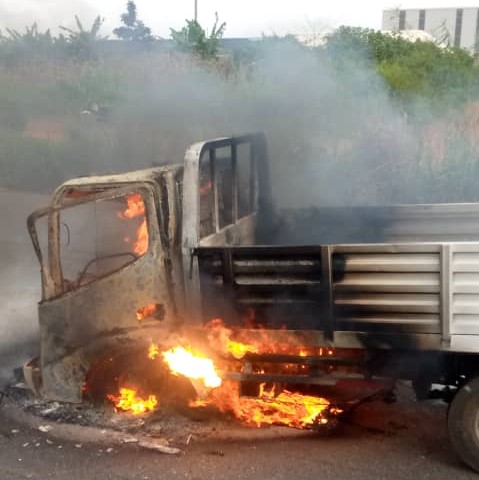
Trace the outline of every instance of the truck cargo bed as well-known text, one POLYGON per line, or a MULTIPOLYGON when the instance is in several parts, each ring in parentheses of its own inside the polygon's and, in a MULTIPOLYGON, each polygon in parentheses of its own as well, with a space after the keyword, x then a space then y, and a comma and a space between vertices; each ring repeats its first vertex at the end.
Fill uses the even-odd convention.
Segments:
POLYGON ((230 323, 242 324, 253 314, 256 322, 269 328, 321 332, 323 338, 332 341, 349 338, 346 346, 380 346, 384 348, 431 349, 474 351, 475 347, 467 342, 479 333, 479 243, 420 243, 305 246, 256 246, 200 247, 195 250, 199 267, 204 320, 219 317, 230 323))

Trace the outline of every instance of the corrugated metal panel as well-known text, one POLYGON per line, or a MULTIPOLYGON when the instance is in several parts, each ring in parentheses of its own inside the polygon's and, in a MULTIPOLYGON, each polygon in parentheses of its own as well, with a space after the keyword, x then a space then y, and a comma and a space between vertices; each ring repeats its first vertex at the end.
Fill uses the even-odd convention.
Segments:
POLYGON ((412 205, 387 207, 380 213, 386 225, 383 232, 385 241, 467 241, 479 239, 479 204, 439 204, 435 205, 412 205))
POLYGON ((344 272, 359 272, 363 273, 372 272, 392 272, 396 273, 401 272, 413 273, 420 272, 439 272, 439 257, 437 253, 415 254, 417 253, 374 253, 374 249, 379 250, 381 246, 373 246, 369 248, 371 253, 346 254, 342 257, 344 260, 344 272))
POLYGON ((479 335, 479 244, 459 245, 452 245, 452 310, 451 333, 462 335, 479 335))
POLYGON ((347 295, 339 294, 335 294, 335 306, 352 306, 358 311, 389 312, 420 313, 439 313, 439 296, 427 294, 388 294, 384 293, 376 295, 362 293, 358 294, 351 294, 347 295))
POLYGON ((452 243, 434 244, 405 244, 336 245, 323 248, 322 253, 331 254, 331 266, 332 298, 325 296, 330 281, 324 271, 325 257, 321 255, 319 247, 247 247, 200 249, 200 265, 206 318, 224 315, 223 318, 232 318, 235 312, 241 316, 251 308, 255 309, 259 321, 267 326, 285 327, 296 330, 324 330, 329 308, 332 299, 333 329, 337 331, 357 331, 360 339, 378 337, 384 333, 394 335, 405 334, 412 339, 415 334, 441 334, 443 348, 450 348, 455 335, 479 335, 479 243, 452 243))
POLYGON ((228 321, 242 321, 248 317, 248 311, 254 310, 255 318, 261 323, 271 328, 310 329, 321 329, 321 262, 320 249, 316 247, 296 249, 292 248, 282 248, 244 247, 220 249, 206 249, 202 247, 199 264, 202 277, 203 311, 206 319, 219 316, 228 321))
POLYGON ((310 245, 315 244, 337 244, 426 242, 479 241, 479 204, 438 204, 436 205, 405 205, 385 207, 334 207, 300 210, 286 210, 281 212, 282 228, 271 243, 278 244, 310 245))
POLYGON ((457 273, 455 272, 453 277, 454 281, 454 292, 457 294, 479 294, 479 276, 474 273, 457 273))
POLYGON ((359 272, 361 273, 346 274, 342 280, 336 283, 335 288, 336 292, 382 292, 405 293, 439 293, 440 287, 438 273, 414 273, 410 274, 390 273, 369 273, 359 272))
POLYGON ((418 254, 408 245, 368 245, 367 249, 362 246, 336 246, 333 254, 344 262, 344 276, 334 282, 333 295, 335 311, 339 329, 365 330, 378 332, 395 330, 419 333, 437 333, 441 332, 440 321, 441 296, 440 269, 441 262, 440 249, 430 245, 417 245, 418 254))
POLYGON ((411 314, 409 315, 403 315, 389 316, 387 317, 379 315, 374 316, 354 317, 351 318, 352 321, 365 324, 387 324, 387 323, 395 325, 412 325, 419 324, 423 325, 432 326, 437 325, 438 318, 437 315, 423 315, 419 316, 411 314))

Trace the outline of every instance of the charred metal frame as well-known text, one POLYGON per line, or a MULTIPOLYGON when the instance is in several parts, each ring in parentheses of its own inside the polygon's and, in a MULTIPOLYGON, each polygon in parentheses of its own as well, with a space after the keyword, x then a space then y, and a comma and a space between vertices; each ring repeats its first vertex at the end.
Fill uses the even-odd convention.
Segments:
POLYGON ((238 145, 249 144, 251 149, 250 203, 253 207, 253 218, 260 212, 264 215, 269 215, 272 208, 271 188, 265 136, 261 133, 236 137, 224 138, 194 144, 187 150, 184 161, 183 194, 182 245, 185 285, 185 302, 188 307, 191 320, 197 324, 201 323, 200 312, 197 308, 201 303, 198 263, 194 252, 200 243, 208 244, 210 239, 215 239, 219 237, 227 243, 239 241, 231 233, 231 226, 238 227, 237 232, 242 232, 242 220, 238 218, 238 184, 237 153, 238 145), (225 148, 229 148, 233 174, 232 182, 233 188, 233 223, 220 231, 219 223, 218 202, 217 158, 216 151, 225 148), (207 155, 209 159, 213 184, 214 233, 209 237, 201 239, 199 235, 200 229, 200 169, 202 161, 207 155))
POLYGON ((181 261, 179 257, 180 227, 178 222, 181 166, 172 166, 153 169, 129 174, 78 179, 64 184, 54 193, 50 207, 33 213, 27 222, 32 241, 41 266, 42 280, 42 300, 39 305, 41 352, 39 364, 41 369, 42 385, 34 385, 40 393, 48 398, 72 402, 82 402, 82 385, 91 367, 105 356, 137 348, 140 344, 148 345, 152 337, 160 340, 168 335, 181 320, 181 307, 178 302, 183 299, 177 290, 181 289, 181 261), (144 255, 114 271, 97 278, 93 281, 70 290, 64 290, 60 258, 59 229, 59 212, 90 202, 121 197, 132 193, 140 193, 144 200, 149 239, 148 250, 144 255), (44 217, 48 218, 48 259, 42 252, 34 223, 44 217), (160 307, 159 315, 138 322, 137 315, 138 309, 153 302, 160 307), (69 192, 75 192, 80 200, 70 198, 69 192))
POLYGON ((34 250, 41 266, 42 286, 42 301, 48 300, 64 293, 63 284, 63 276, 60 255, 59 220, 59 213, 64 210, 74 208, 86 203, 119 198, 129 194, 143 192, 146 209, 146 216, 148 220, 148 226, 149 238, 153 243, 159 241, 161 246, 161 240, 155 216, 148 213, 156 210, 152 201, 154 191, 143 184, 132 184, 126 187, 107 190, 89 195, 86 199, 71 201, 65 204, 59 201, 54 201, 55 206, 43 208, 32 213, 27 220, 27 227, 33 244, 34 250), (41 218, 49 216, 48 260, 46 261, 40 247, 37 231, 35 225, 41 218))
MULTIPOLYGON (((335 346, 339 348, 364 348, 366 338, 380 348, 405 348, 425 350, 447 349, 447 342, 450 319, 450 245, 418 243, 414 244, 337 245, 293 247, 287 246, 253 246, 197 247, 192 253, 200 260, 215 259, 221 263, 214 273, 223 277, 221 289, 232 292, 231 302, 235 302, 235 290, 240 286, 237 282, 233 259, 243 262, 247 259, 264 258, 271 262, 286 260, 294 262, 301 258, 317 258, 321 266, 321 272, 318 277, 319 287, 315 294, 310 293, 309 297, 318 302, 321 318, 318 317, 318 328, 309 331, 307 337, 317 339, 312 343, 306 340, 305 345, 318 346, 335 346), (375 336, 370 332, 357 330, 349 332, 343 328, 338 330, 337 320, 338 312, 335 312, 334 291, 343 273, 341 257, 348 254, 371 255, 376 253, 383 254, 415 254, 428 253, 438 255, 442 262, 441 277, 438 288, 438 297, 441 303, 441 314, 437 326, 437 332, 419 333, 413 329, 399 328, 396 324, 393 332, 384 331, 375 336), (448 325, 444 331, 444 324, 448 325)), ((204 283, 210 274, 205 266, 199 271, 204 283)), ((298 329, 293 332, 303 337, 305 330, 298 329)), ((412 267, 397 265, 399 270, 412 267)), ((416 268, 426 268, 419 265, 416 268)))

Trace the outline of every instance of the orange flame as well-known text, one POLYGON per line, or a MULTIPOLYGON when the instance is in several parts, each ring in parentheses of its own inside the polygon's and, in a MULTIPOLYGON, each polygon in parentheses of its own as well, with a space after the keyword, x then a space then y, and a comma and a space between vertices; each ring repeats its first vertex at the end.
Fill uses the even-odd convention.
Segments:
POLYGON ((140 321, 144 320, 146 318, 150 317, 157 312, 157 305, 153 303, 154 304, 149 304, 145 306, 138 309, 136 315, 137 320, 140 321))
POLYGON ((265 425, 282 425, 302 429, 318 424, 326 424, 329 420, 322 415, 329 408, 330 402, 323 398, 305 395, 284 390, 279 395, 275 396, 274 386, 270 391, 264 391, 264 384, 260 389, 259 398, 240 397, 238 402, 234 411, 235 416, 247 424, 254 425, 258 427, 265 425))
POLYGON ((119 396, 111 395, 107 395, 107 398, 114 403, 117 411, 119 410, 132 413, 134 415, 142 414, 155 409, 158 405, 158 401, 155 395, 149 395, 147 399, 143 399, 137 396, 137 390, 126 388, 121 388, 119 396))
POLYGON ((143 199, 140 194, 131 194, 126 197, 127 204, 127 208, 121 213, 124 218, 130 219, 145 215, 145 207, 143 199))
POLYGON ((221 387, 211 391, 208 399, 200 399, 190 403, 190 407, 195 408, 209 406, 214 406, 224 413, 230 412, 241 421, 247 425, 259 427, 269 425, 287 426, 300 429, 327 424, 329 414, 337 415, 341 413, 340 409, 332 407, 328 399, 282 390, 277 396, 274 385, 270 390, 265 390, 265 385, 261 383, 258 397, 240 397, 238 386, 230 383, 224 383, 221 387))
MULTIPOLYGON (((240 395, 239 384, 221 379, 218 369, 213 360, 191 347, 176 346, 163 352, 158 345, 152 343, 148 350, 148 358, 153 359, 162 359, 174 375, 181 375, 192 380, 199 397, 189 405, 193 407, 212 406, 225 413, 229 412, 245 424, 258 427, 266 425, 279 425, 302 429, 328 424, 331 416, 341 413, 340 409, 332 407, 327 399, 282 389, 276 390, 274 385, 269 389, 265 389, 265 384, 261 384, 258 397, 244 397, 240 395)), ((285 332, 284 341, 274 343, 265 329, 254 330, 254 343, 247 343, 247 336, 233 340, 229 337, 243 333, 227 328, 220 319, 215 319, 208 324, 206 333, 211 347, 215 347, 219 353, 231 355, 238 360, 248 353, 285 353, 303 356, 318 355, 335 355, 331 348, 316 348, 297 345, 289 333, 285 332)), ((108 396, 116 400, 117 409, 131 411, 130 404, 135 404, 135 400, 144 405, 149 403, 135 397, 137 392, 121 388, 125 398, 121 403, 116 397, 108 396)), ((281 366, 282 370, 290 372, 296 368, 301 373, 304 365, 286 365, 281 366)), ((154 399, 155 404, 151 409, 157 404, 156 397, 150 395, 149 400, 154 399)), ((219 362, 227 359, 219 357, 219 362)))
POLYGON ((247 353, 258 353, 258 348, 254 346, 235 341, 228 339, 227 342, 227 350, 234 358, 239 359, 243 358, 247 353))
POLYGON ((144 219, 140 225, 137 230, 137 238, 133 245, 133 249, 136 254, 142 256, 148 249, 148 233, 146 219, 144 219))
POLYGON ((152 360, 156 359, 160 354, 159 348, 157 344, 152 343, 149 348, 148 353, 148 358, 152 360))
POLYGON ((147 224, 145 214, 145 205, 143 199, 140 194, 131 194, 126 197, 127 205, 126 209, 122 213, 122 217, 126 219, 131 219, 143 216, 143 218, 136 232, 136 238, 133 244, 133 251, 138 255, 143 255, 148 249, 149 242, 147 224))
POLYGON ((233 335, 233 330, 225 326, 221 319, 213 319, 206 325, 207 335, 209 341, 212 347, 224 354, 231 354, 234 358, 239 359, 243 358, 248 353, 258 353, 258 349, 256 346, 231 339, 233 335))
POLYGON ((214 364, 212 360, 198 354, 193 353, 192 348, 188 349, 178 346, 162 353, 163 358, 172 373, 176 375, 182 375, 194 380, 201 380, 206 387, 211 388, 215 388, 220 386, 222 381, 217 372, 214 364))
POLYGON ((334 355, 334 350, 321 348, 305 347, 298 344, 298 339, 293 336, 286 330, 281 330, 277 331, 274 340, 269 330, 262 328, 257 328, 253 330, 253 334, 251 330, 234 330, 226 326, 222 319, 213 319, 206 324, 207 337, 211 348, 225 355, 231 355, 237 359, 242 359, 247 353, 264 354, 284 354, 297 355, 305 357, 311 355, 334 355))

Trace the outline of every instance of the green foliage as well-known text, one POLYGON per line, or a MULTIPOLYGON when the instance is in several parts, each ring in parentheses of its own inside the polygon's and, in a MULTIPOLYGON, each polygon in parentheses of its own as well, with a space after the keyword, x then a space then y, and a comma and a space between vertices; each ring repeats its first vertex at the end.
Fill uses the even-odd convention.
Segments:
POLYGON ((104 18, 97 16, 90 28, 85 28, 79 18, 75 15, 76 29, 60 26, 61 33, 57 36, 52 35, 50 30, 40 32, 36 23, 26 27, 24 32, 7 28, 4 33, 0 31, 0 61, 8 65, 17 64, 30 60, 46 61, 56 59, 91 60, 97 56, 97 46, 101 41, 107 39, 99 34, 104 18))
POLYGON ((25 31, 21 32, 17 30, 8 28, 4 32, 0 31, 0 59, 9 64, 21 62, 28 58, 37 59, 44 59, 49 57, 61 55, 64 45, 64 39, 59 37, 55 38, 48 29, 44 32, 39 31, 37 24, 35 23, 30 26, 25 27, 25 31))
POLYGON ((464 101, 479 94, 479 69, 472 56, 466 50, 455 48, 442 48, 434 43, 422 41, 411 42, 396 35, 384 34, 380 32, 361 28, 341 27, 327 39, 326 50, 337 64, 366 63, 376 69, 394 94, 404 100, 420 96, 438 104, 445 102, 455 103, 464 101))
POLYGON ((96 57, 96 47, 99 42, 106 39, 108 37, 100 36, 99 32, 104 22, 104 18, 97 16, 90 28, 85 28, 79 19, 79 17, 75 15, 77 30, 74 30, 66 27, 60 26, 60 29, 66 33, 66 36, 61 36, 60 38, 65 39, 68 51, 75 59, 84 60, 88 60, 96 57))
POLYGON ((32 26, 25 27, 25 32, 20 32, 14 29, 6 28, 7 36, 0 32, 0 41, 7 43, 14 43, 16 42, 21 43, 31 48, 40 45, 51 46, 54 42, 54 40, 49 29, 44 32, 40 32, 36 23, 33 23, 32 26))
POLYGON ((303 54, 309 50, 303 45, 292 35, 280 36, 276 35, 263 35, 260 40, 246 42, 242 42, 238 45, 234 45, 227 50, 227 53, 231 55, 233 61, 237 68, 250 67, 260 62, 266 58, 270 57, 274 50, 281 50, 290 51, 294 48, 298 54, 303 54))
POLYGON ((122 83, 114 74, 98 69, 91 69, 79 76, 74 78, 58 81, 51 89, 51 93, 56 95, 70 110, 79 112, 87 107, 90 102, 94 102, 101 105, 113 105, 120 98, 122 90, 122 83))
POLYGON ((154 38, 149 27, 146 27, 143 22, 138 19, 137 8, 135 2, 131 0, 127 1, 127 11, 121 15, 121 21, 123 25, 114 29, 113 32, 117 37, 123 40, 138 42, 151 42, 154 38))
POLYGON ((211 32, 209 36, 197 20, 186 20, 186 25, 180 30, 171 29, 171 36, 180 50, 191 52, 204 59, 216 58, 218 54, 220 41, 223 36, 226 26, 225 22, 219 24, 219 18, 216 12, 215 21, 211 32))

